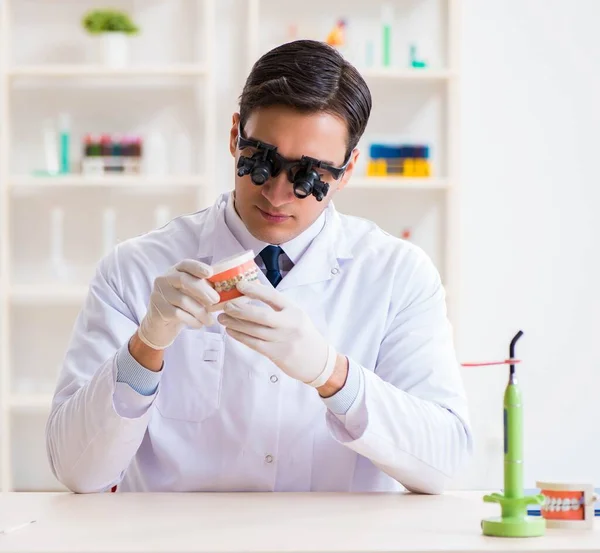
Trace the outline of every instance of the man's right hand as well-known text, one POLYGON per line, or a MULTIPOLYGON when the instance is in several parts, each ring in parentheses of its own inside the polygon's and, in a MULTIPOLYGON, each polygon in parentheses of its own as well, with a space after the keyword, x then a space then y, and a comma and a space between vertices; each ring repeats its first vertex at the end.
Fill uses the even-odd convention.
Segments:
POLYGON ((212 268, 204 263, 194 260, 187 259, 182 261, 169 270, 166 274, 155 279, 149 303, 147 312, 139 327, 137 335, 142 342, 154 350, 163 350, 172 344, 181 330, 186 326, 194 328, 201 328, 205 325, 211 326, 215 321, 206 308, 221 301, 219 295, 206 279, 212 275, 212 268))

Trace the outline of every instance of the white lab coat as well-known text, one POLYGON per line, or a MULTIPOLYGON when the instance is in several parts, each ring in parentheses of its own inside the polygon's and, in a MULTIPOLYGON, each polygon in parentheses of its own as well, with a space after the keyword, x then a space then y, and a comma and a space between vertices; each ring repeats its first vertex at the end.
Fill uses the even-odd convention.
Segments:
POLYGON ((267 359, 230 338, 219 324, 200 330, 185 329, 165 354, 165 364, 156 394, 142 397, 127 384, 116 381, 116 354, 128 342, 145 314, 154 279, 186 257, 212 264, 242 250, 223 220, 227 193, 208 209, 176 219, 164 227, 122 243, 100 262, 83 308, 78 317, 64 361, 47 426, 47 446, 51 467, 56 477, 70 489, 82 493, 108 490, 116 484, 119 491, 379 491, 403 489, 438 494, 461 466, 472 447, 466 403, 445 310, 445 298, 438 274, 428 257, 414 245, 386 234, 371 222, 339 214, 330 203, 324 228, 277 289, 300 304, 327 340, 362 371, 360 395, 345 416, 338 416, 329 411, 315 389, 288 377, 267 359))

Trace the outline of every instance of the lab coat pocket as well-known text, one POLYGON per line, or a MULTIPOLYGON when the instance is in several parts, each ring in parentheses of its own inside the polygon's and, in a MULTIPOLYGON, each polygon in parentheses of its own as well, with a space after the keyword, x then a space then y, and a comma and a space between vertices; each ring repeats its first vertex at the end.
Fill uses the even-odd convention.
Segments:
POLYGON ((206 419, 216 411, 220 404, 224 351, 224 336, 218 332, 209 332, 205 328, 201 331, 184 331, 175 344, 165 352, 165 364, 156 402, 157 409, 164 418, 197 423, 206 419))

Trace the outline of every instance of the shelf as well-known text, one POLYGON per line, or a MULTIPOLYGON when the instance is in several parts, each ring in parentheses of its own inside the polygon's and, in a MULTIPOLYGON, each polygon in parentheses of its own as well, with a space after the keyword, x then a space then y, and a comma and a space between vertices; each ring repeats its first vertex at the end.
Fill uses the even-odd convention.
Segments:
POLYGON ((83 302, 88 292, 88 287, 79 284, 67 285, 42 285, 29 284, 25 285, 15 285, 10 288, 10 299, 13 304, 22 305, 36 305, 40 304, 49 305, 79 305, 83 302))
POLYGON ((447 70, 419 69, 407 69, 387 68, 383 67, 381 68, 371 68, 362 70, 361 73, 366 79, 388 79, 412 81, 442 81, 447 80, 454 76, 454 72, 447 70))
POLYGON ((53 398, 53 394, 14 394, 10 396, 9 403, 10 410, 22 410, 33 411, 50 409, 53 398))
POLYGON ((117 77, 121 78, 146 77, 197 77, 207 74, 206 66, 199 64, 179 64, 160 66, 131 66, 124 68, 110 68, 102 66, 75 64, 70 65, 64 64, 48 65, 22 65, 9 68, 8 77, 42 77, 65 78, 92 77, 112 78, 117 77))
MULTIPOLYGON (((141 176, 95 176, 73 175, 50 177, 38 177, 26 176, 13 176, 9 178, 10 184, 13 189, 36 189, 66 187, 72 188, 113 187, 159 188, 166 187, 172 188, 176 187, 193 188, 204 186, 204 179, 201 175, 193 176, 163 176, 159 177, 141 176)), ((448 188, 448 179, 427 177, 421 178, 399 177, 373 177, 355 176, 350 180, 350 185, 355 188, 363 187, 376 188, 408 188, 441 189, 448 188)))
POLYGON ((204 185, 205 181, 203 175, 163 176, 147 176, 123 175, 97 176, 73 174, 62 176, 39 176, 17 175, 9 177, 9 183, 12 188, 25 189, 60 187, 78 187, 82 188, 99 187, 108 187, 169 188, 197 188, 204 185))
POLYGON ((447 179, 441 178, 433 178, 429 177, 423 178, 397 177, 362 177, 352 177, 348 185, 348 189, 401 189, 444 190, 449 188, 449 183, 447 179))

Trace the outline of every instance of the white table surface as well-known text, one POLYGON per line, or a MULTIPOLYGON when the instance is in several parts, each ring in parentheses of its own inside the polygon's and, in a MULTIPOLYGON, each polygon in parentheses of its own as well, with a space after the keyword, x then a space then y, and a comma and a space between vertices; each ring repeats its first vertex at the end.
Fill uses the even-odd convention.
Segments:
POLYGON ((544 537, 520 539, 486 537, 481 534, 481 518, 499 514, 499 505, 482 503, 483 492, 448 492, 439 496, 424 496, 408 494, 267 493, 211 494, 135 494, 129 493, 78 495, 63 493, 0 493, 0 530, 32 520, 36 522, 0 536, 0 552, 59 552, 63 553, 104 552, 108 553, 143 552, 171 553, 186 552, 241 552, 245 553, 272 552, 434 552, 438 551, 471 552, 498 551, 516 552, 543 551, 600 551, 600 532, 597 526, 591 531, 555 530, 547 529, 544 537))

